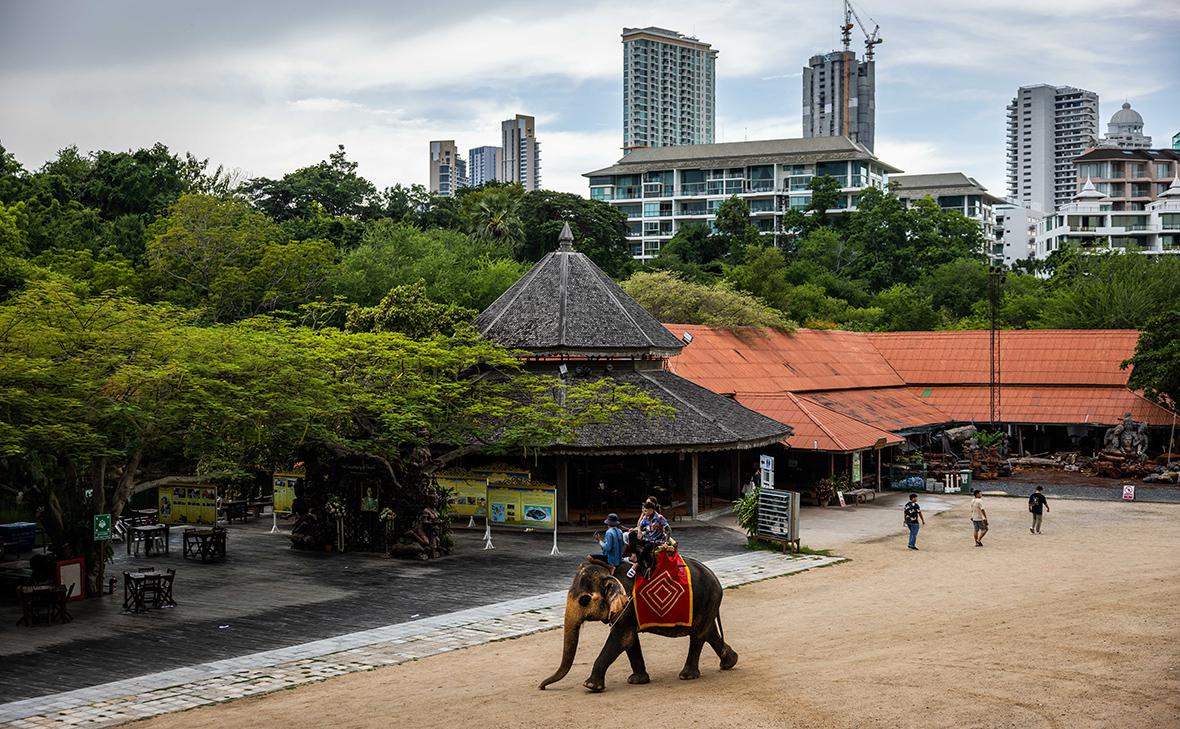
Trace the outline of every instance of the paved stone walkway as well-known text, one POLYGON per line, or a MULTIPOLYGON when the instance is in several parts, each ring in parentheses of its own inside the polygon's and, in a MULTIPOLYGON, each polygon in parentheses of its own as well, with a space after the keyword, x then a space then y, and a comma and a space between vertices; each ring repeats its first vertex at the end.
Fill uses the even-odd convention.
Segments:
MULTIPOLYGON (((282 648, 186 667, 66 692, 0 704, 0 726, 27 729, 46 727, 101 727, 274 691, 339 676, 558 627, 563 619, 565 590, 538 595, 367 630, 282 648)), ((839 558, 807 556, 790 557, 770 552, 752 552, 708 561, 726 588, 772 578, 838 562, 839 558)))

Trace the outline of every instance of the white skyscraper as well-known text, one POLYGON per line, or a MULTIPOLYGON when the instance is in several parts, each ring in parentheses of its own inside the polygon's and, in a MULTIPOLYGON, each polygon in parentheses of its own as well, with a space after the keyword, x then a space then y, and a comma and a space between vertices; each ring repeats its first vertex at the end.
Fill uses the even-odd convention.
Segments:
POLYGON ((467 185, 466 164, 458 153, 454 140, 430 141, 430 190, 444 196, 454 196, 458 189, 467 185))
POLYGON ((1099 126, 1098 113, 1099 99, 1096 93, 1078 88, 1035 85, 1020 88, 1016 96, 1007 107, 1007 174, 1009 202, 1047 213, 1072 200, 1077 190, 1076 175, 1073 160, 1096 143, 1099 126))
POLYGON ((478 187, 492 181, 499 180, 502 151, 500 147, 492 146, 483 146, 469 149, 468 164, 468 175, 470 187, 478 187))
POLYGON ((513 119, 502 121, 502 138, 500 170, 500 180, 519 184, 529 191, 538 189, 541 183, 539 142, 535 139, 535 117, 517 114, 513 119))
POLYGON ((715 61, 717 53, 709 44, 671 30, 654 27, 641 28, 624 28, 622 35, 623 50, 623 145, 625 152, 635 148, 714 143, 715 123, 715 61))

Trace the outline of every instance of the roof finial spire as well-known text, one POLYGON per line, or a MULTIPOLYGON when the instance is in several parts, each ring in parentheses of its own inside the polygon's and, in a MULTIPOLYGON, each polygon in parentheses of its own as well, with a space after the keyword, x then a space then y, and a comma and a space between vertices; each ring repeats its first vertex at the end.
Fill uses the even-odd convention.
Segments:
POLYGON ((559 236, 558 240, 559 244, 558 249, 559 252, 572 252, 574 238, 568 222, 565 222, 559 236))

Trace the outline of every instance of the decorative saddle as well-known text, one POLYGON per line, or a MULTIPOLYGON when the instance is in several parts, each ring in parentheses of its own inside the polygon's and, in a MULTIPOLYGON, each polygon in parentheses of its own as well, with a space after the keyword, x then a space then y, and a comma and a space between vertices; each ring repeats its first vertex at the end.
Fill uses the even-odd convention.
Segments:
POLYGON ((656 627, 690 627, 693 619, 693 604, 692 581, 690 570, 678 550, 675 542, 670 541, 669 545, 662 545, 654 550, 655 565, 646 575, 641 574, 636 577, 633 590, 633 600, 640 630, 656 627))

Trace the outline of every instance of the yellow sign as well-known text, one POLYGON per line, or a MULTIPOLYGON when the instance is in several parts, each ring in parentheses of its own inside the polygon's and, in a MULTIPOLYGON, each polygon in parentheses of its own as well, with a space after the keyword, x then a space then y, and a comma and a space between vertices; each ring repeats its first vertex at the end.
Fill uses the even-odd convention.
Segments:
POLYGON ((215 486, 204 484, 196 484, 185 486, 163 487, 158 488, 158 521, 173 525, 180 524, 215 524, 217 516, 217 491, 215 486))
POLYGON ((551 530, 555 529, 556 495, 556 488, 545 484, 516 481, 508 483, 525 485, 489 484, 487 490, 490 513, 490 521, 492 525, 551 530))
POLYGON ((295 489, 297 481, 303 478, 305 474, 290 472, 275 472, 273 476, 273 510, 277 513, 289 513, 293 511, 293 505, 295 497, 295 489))
POLYGON ((478 469, 474 469, 470 472, 477 476, 486 478, 488 483, 504 482, 514 480, 520 480, 527 481, 531 479, 531 474, 528 470, 518 469, 505 465, 493 465, 478 469))
POLYGON ((488 480, 482 476, 451 474, 452 475, 436 474, 435 479, 439 486, 449 489, 452 493, 450 499, 454 513, 459 516, 482 516, 486 514, 488 480))

